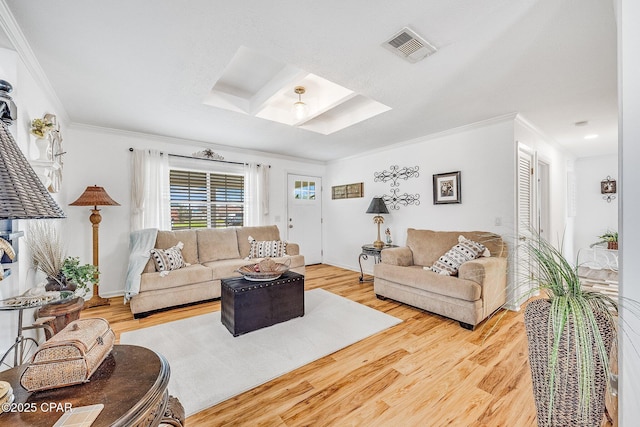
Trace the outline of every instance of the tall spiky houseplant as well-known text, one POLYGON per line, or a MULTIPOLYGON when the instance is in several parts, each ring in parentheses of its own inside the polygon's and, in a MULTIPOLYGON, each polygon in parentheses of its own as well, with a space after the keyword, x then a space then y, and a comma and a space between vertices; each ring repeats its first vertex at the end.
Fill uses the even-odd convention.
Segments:
POLYGON ((606 389, 610 373, 609 354, 617 336, 617 301, 602 293, 584 290, 581 285, 576 266, 572 266, 558 250, 535 233, 533 238, 526 241, 524 249, 530 256, 534 273, 531 279, 533 289, 541 291, 546 298, 536 299, 527 304, 525 312, 525 324, 529 347, 529 358, 539 426, 600 426, 604 412, 606 389))

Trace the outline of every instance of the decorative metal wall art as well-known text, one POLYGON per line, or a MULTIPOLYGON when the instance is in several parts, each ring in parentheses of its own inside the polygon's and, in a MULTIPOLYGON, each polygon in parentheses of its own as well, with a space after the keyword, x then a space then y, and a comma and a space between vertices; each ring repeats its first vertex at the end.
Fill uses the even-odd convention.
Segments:
POLYGON ((400 194, 399 186, 400 184, 399 180, 407 181, 410 178, 415 178, 419 177, 419 167, 403 167, 401 168, 397 165, 391 165, 389 169, 379 172, 374 172, 374 182, 390 182, 391 194, 387 194, 380 196, 384 201, 388 208, 394 210, 398 210, 401 206, 420 205, 419 194, 412 194, 406 193, 400 194))
POLYGON ((617 181, 610 178, 612 177, 608 176, 605 179, 601 181, 601 194, 604 194, 603 199, 609 203, 616 198, 615 194, 617 193, 617 181))
POLYGON ((206 150, 199 151, 192 154, 192 157, 213 160, 224 160, 224 157, 210 149, 204 149, 206 150))
POLYGON ((412 167, 404 167, 400 169, 398 165, 392 165, 389 170, 385 170, 380 172, 374 172, 374 182, 386 182, 391 181, 391 187, 397 187, 400 185, 397 180, 401 179, 406 181, 410 178, 418 177, 419 175, 418 171, 419 167, 418 166, 412 167))
POLYGON ((404 194, 398 194, 400 189, 396 188, 391 188, 391 195, 385 195, 381 196, 388 208, 394 210, 398 210, 401 206, 416 205, 420 205, 419 194, 409 194, 405 192, 404 194))
POLYGON ((364 197, 363 186, 365 184, 361 183, 355 183, 346 185, 332 186, 332 199, 358 198, 364 197))

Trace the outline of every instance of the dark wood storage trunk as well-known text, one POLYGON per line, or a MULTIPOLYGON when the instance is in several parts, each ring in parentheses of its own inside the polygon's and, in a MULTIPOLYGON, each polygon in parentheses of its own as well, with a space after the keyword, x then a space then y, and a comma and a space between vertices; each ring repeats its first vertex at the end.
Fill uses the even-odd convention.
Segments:
POLYGON ((266 282, 249 281, 243 278, 230 278, 221 280, 221 321, 234 336, 236 336, 304 315, 304 276, 294 272, 286 272, 278 279, 266 282))

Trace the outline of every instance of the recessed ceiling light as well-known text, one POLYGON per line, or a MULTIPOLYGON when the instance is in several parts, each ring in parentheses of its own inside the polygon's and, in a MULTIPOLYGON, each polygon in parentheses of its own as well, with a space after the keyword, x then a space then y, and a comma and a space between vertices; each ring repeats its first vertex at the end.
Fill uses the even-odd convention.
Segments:
POLYGON ((598 137, 600 135, 596 134, 589 134, 584 137, 584 139, 588 140, 589 139, 594 139, 598 137))

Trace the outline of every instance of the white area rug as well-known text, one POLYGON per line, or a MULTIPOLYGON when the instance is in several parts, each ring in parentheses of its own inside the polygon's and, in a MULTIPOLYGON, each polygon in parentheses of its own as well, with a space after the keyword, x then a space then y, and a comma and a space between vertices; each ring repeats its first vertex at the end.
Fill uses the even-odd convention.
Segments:
POLYGON ((305 316, 291 320, 239 336, 234 338, 221 322, 220 311, 121 334, 120 343, 144 346, 164 355, 168 359, 171 369, 169 392, 180 400, 189 416, 341 349, 399 323, 400 319, 320 289, 305 292, 305 316))

